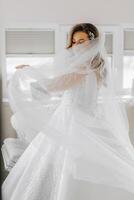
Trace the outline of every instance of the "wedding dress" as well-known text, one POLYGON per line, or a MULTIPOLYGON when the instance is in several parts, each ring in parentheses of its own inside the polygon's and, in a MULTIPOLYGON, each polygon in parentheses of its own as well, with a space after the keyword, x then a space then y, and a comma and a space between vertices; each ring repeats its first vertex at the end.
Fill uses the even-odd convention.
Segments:
POLYGON ((91 67, 92 58, 99 52, 101 54, 104 47, 104 43, 101 38, 86 46, 82 44, 70 50, 65 50, 65 55, 61 54, 55 61, 52 71, 46 67, 42 66, 38 69, 27 67, 16 72, 9 86, 9 97, 11 107, 18 120, 18 128, 24 139, 29 141, 29 145, 10 172, 2 186, 2 194, 3 200, 77 200, 109 200, 121 198, 125 200, 132 200, 134 197, 134 150, 129 139, 128 130, 127 118, 120 101, 113 95, 109 75, 110 70, 107 64, 102 65, 102 72, 103 84, 99 84, 97 78, 96 73, 97 69, 91 67))

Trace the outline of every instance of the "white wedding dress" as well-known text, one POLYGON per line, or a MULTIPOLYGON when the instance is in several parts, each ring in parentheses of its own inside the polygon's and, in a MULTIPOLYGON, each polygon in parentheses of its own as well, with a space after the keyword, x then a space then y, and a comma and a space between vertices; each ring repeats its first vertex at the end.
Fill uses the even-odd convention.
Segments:
POLYGON ((112 128, 112 124, 105 118, 103 107, 98 99, 100 92, 97 82, 96 73, 92 71, 79 83, 65 91, 59 104, 43 128, 34 138, 17 162, 5 180, 2 186, 2 190, 3 200, 84 200, 134 200, 134 151, 132 146, 123 144, 121 140, 116 136, 115 132, 118 131, 112 128))

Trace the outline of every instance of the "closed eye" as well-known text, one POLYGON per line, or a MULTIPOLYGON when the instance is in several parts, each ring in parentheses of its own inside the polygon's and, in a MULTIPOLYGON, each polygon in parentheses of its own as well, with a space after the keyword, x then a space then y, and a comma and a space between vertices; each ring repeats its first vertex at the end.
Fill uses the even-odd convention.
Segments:
MULTIPOLYGON (((78 41, 78 43, 83 43, 84 41, 85 40, 81 39, 78 41)), ((72 41, 72 44, 75 44, 76 42, 72 41)))

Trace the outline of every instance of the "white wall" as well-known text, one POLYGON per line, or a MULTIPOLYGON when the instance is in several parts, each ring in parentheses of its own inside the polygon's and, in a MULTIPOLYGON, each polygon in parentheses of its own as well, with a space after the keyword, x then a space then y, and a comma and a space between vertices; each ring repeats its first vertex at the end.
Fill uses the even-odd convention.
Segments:
POLYGON ((89 22, 93 22, 97 24, 109 24, 130 23, 134 23, 134 14, 133 10, 134 6, 134 0, 81 0, 83 1, 75 0, 33 0, 2 0, 3 6, 3 13, 5 24, 16 23, 14 22, 25 23, 30 23, 28 22, 35 23, 71 23, 84 22, 88 21, 89 22))
POLYGON ((17 135, 15 130, 12 126, 11 123, 10 119, 11 121, 12 112, 8 103, 4 102, 2 103, 1 114, 2 114, 1 119, 2 117, 1 121, 2 123, 1 132, 2 130, 1 135, 1 140, 2 142, 5 138, 10 137, 17 137, 17 135))

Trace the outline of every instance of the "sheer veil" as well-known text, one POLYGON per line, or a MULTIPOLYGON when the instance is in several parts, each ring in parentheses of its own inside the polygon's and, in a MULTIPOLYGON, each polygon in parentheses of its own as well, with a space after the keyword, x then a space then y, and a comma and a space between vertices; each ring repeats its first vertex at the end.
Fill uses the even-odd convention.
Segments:
MULTIPOLYGON (((89 145, 87 139, 84 139, 85 135, 73 134, 68 138, 64 135, 61 137, 52 134, 48 132, 48 137, 50 137, 59 144, 71 150, 76 158, 76 164, 78 159, 83 157, 83 162, 87 168, 81 168, 74 166, 74 177, 100 183, 106 183, 110 185, 122 187, 134 193, 133 187, 134 185, 134 150, 129 138, 129 128, 128 121, 124 105, 121 99, 116 92, 116 87, 114 84, 114 74, 107 60, 107 54, 104 46, 105 38, 102 32, 99 37, 93 40, 89 43, 84 43, 68 49, 65 49, 57 55, 56 55, 53 64, 47 63, 43 65, 27 67, 16 71, 11 80, 8 86, 9 102, 13 112, 11 120, 13 126, 17 131, 19 136, 22 137, 29 142, 41 131, 45 132, 47 124, 56 109, 61 103, 63 98, 67 91, 73 90, 74 91, 79 90, 78 86, 82 85, 85 77, 89 77, 92 87, 90 87, 93 92, 97 91, 97 109, 95 109, 95 120, 90 121, 90 117, 84 114, 83 115, 83 123, 90 127, 90 122, 92 121, 92 125, 89 129, 91 136, 89 139, 91 143, 93 137, 95 137, 91 131, 93 127, 97 132, 100 126, 102 127, 102 136, 100 132, 99 137, 96 137, 96 146, 89 145), (92 66, 94 58, 99 55, 105 62, 97 67, 92 66), (99 72, 100 81, 98 82, 94 75, 99 72), (111 173, 111 178, 108 174, 107 166, 111 173), (97 163, 94 159, 96 153, 97 163), (99 150, 101 144, 101 153, 99 150), (103 131, 104 130, 109 130, 109 132, 103 131), (92 147, 93 152, 90 151, 92 147)), ((83 86, 88 102, 89 86, 89 82, 83 86)), ((72 101, 75 102, 79 100, 76 92, 72 92, 71 95, 72 101)))

